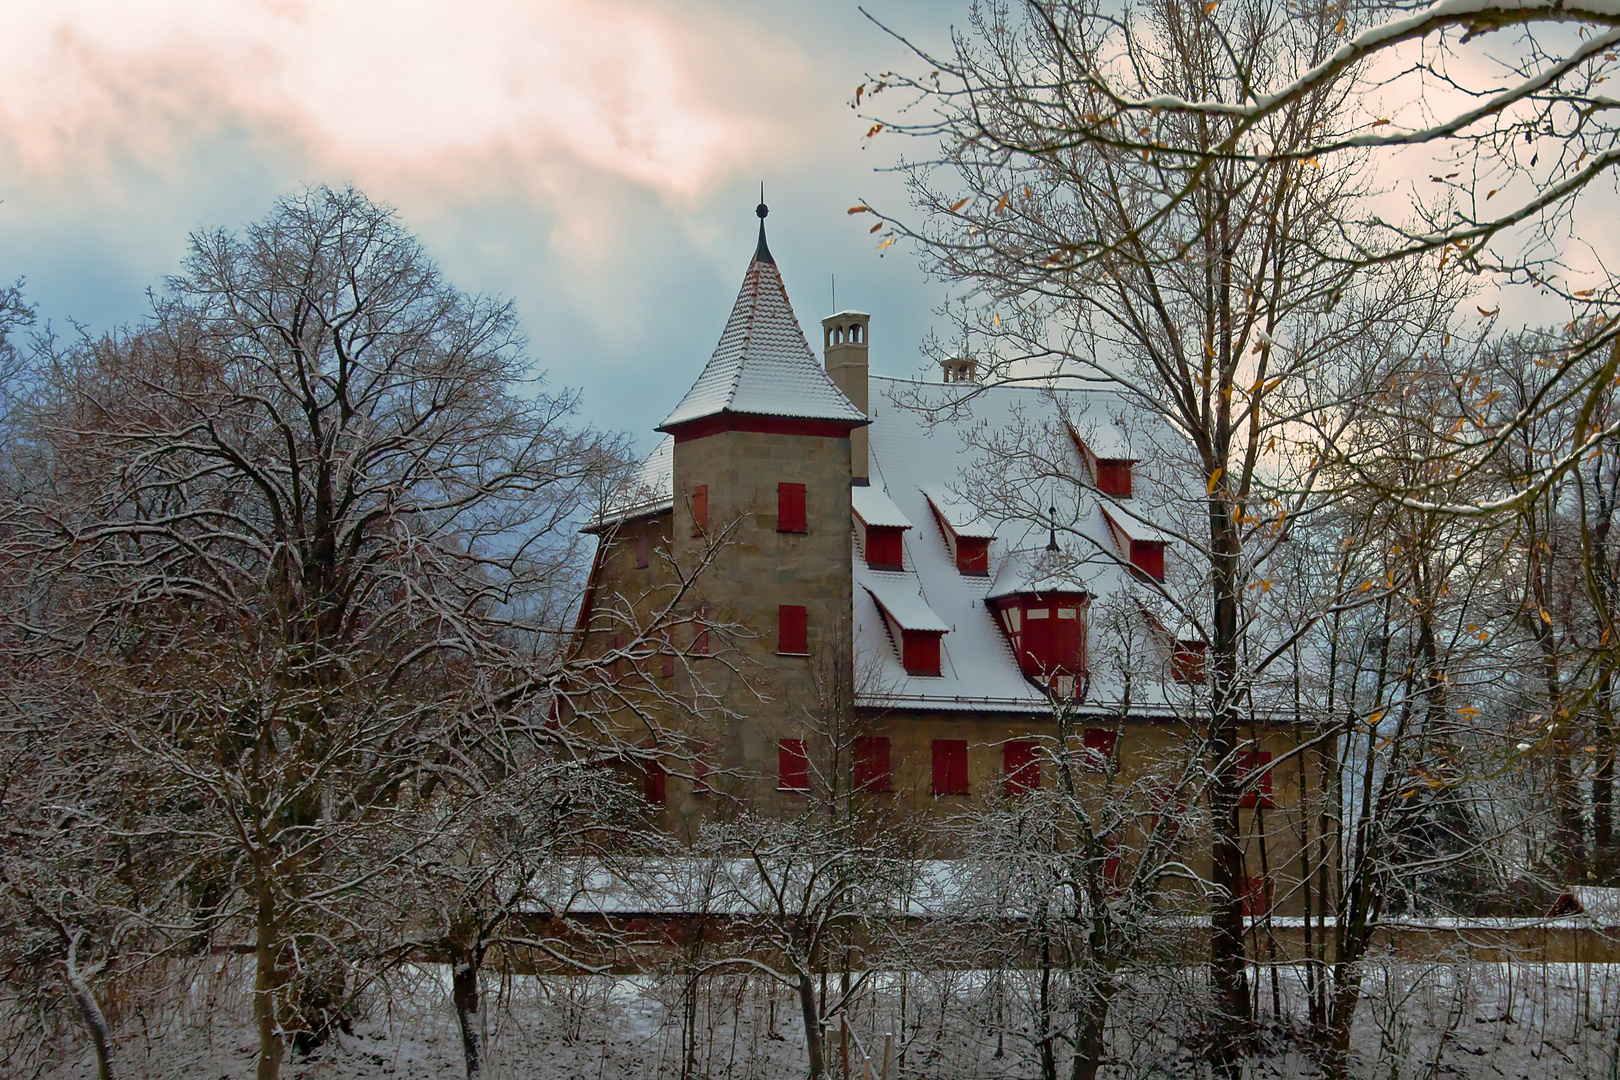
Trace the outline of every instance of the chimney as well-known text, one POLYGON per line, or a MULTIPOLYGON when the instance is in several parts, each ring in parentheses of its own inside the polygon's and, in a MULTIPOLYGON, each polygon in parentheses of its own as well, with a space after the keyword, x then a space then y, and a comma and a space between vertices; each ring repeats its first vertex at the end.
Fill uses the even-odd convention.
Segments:
MULTIPOLYGON (((868 378, 868 332, 870 316, 865 313, 846 310, 823 319, 825 368, 829 376, 851 402, 864 413, 869 413, 868 378)), ((851 432, 852 486, 865 486, 869 485, 868 446, 868 429, 863 426, 851 432)))

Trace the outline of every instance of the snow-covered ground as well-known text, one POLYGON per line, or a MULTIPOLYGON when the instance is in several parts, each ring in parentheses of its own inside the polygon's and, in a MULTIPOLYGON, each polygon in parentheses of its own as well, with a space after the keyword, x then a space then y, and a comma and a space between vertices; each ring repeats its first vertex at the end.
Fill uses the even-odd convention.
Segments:
MULTIPOLYGON (((675 971, 658 976, 581 979, 490 974, 484 1016, 488 1078, 783 1078, 806 1075, 797 999, 757 978, 713 975, 699 979, 695 1005, 685 997, 688 979, 675 971)), ((1354 1041, 1359 1076, 1381 1078, 1620 1078, 1620 968, 1596 965, 1394 964, 1371 969, 1354 1041)), ((937 971, 906 976, 874 973, 860 989, 848 1043, 854 1076, 863 1076, 863 1049, 879 1070, 885 1032, 895 1036, 891 1076, 946 1078, 1039 1077, 1039 1050, 1030 1032, 1036 984, 1032 972, 937 971)), ((283 1077, 331 1080, 448 1077, 465 1075, 445 968, 407 969, 367 996, 351 1031, 306 1058, 289 1051, 283 1077)), ((184 1001, 122 1011, 116 1059, 119 1077, 243 1079, 254 1075, 255 1049, 242 964, 217 961, 195 978, 184 1001)), ((1206 1075, 1207 1030, 1195 1020, 1200 993, 1195 972, 1178 972, 1139 985, 1119 1000, 1112 1023, 1113 1060, 1103 1075, 1121 1079, 1206 1075)), ((1318 1075, 1287 1017, 1303 1014, 1302 984, 1291 969, 1256 973, 1263 1024, 1247 1070, 1252 1077, 1305 1078, 1318 1075)), ((65 1079, 95 1076, 93 1061, 82 1042, 67 1046, 44 1070, 15 1061, 0 1073, 65 1079)), ((836 1075, 840 1065, 840 1036, 834 1028, 827 1049, 836 1075)), ((14 1036, 20 1017, 2 1017, 14 1036)), ((1068 1053, 1057 1055, 1065 1075, 1068 1053)))

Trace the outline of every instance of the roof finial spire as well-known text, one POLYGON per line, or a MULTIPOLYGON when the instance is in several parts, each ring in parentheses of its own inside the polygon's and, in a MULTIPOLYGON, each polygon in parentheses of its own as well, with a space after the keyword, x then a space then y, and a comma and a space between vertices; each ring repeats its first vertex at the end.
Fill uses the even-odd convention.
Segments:
POLYGON ((759 235, 754 261, 768 263, 774 265, 774 258, 769 251, 766 240, 764 221, 770 211, 764 200, 763 181, 760 186, 760 202, 756 208, 756 215, 760 218, 759 235))
POLYGON ((1049 540, 1046 550, 1049 552, 1055 552, 1060 550, 1060 549, 1055 533, 1056 507, 1054 506, 1049 507, 1049 540))

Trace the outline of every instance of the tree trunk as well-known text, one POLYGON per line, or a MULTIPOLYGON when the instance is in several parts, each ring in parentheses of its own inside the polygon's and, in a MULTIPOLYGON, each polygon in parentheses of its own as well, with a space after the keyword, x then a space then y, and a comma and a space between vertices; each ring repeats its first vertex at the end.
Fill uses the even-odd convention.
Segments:
POLYGON ((452 995, 459 1026, 467 1076, 474 1079, 481 1071, 479 1036, 480 1027, 479 1020, 480 999, 479 982, 479 963, 471 950, 465 950, 456 960, 453 974, 452 995))
POLYGON ((1616 852, 1613 829, 1614 775, 1615 748, 1610 677, 1605 677, 1597 695, 1597 718, 1594 731, 1594 739, 1599 755, 1592 781, 1594 870, 1599 884, 1612 885, 1620 865, 1620 852, 1616 852))
POLYGON ((1232 1075, 1239 1064, 1241 1044, 1248 1031, 1251 1017, 1246 975, 1242 909, 1243 875, 1239 805, 1239 774, 1235 754, 1239 722, 1237 676, 1238 654, 1238 569, 1240 542, 1223 496, 1218 492, 1210 501, 1214 580, 1214 640, 1211 644, 1213 677, 1210 732, 1214 769, 1209 791, 1213 823, 1212 874, 1214 889, 1211 914, 1210 966, 1217 1011, 1215 1062, 1218 1075, 1232 1075))
POLYGON ((1085 994, 1077 1018, 1075 1050, 1071 1072, 1071 1080, 1095 1080, 1105 1053, 1106 1024, 1112 996, 1101 986, 1085 994))
POLYGON ((807 1054, 809 1061, 809 1080, 817 1080, 824 1075, 825 1070, 819 1018, 814 985, 808 972, 801 972, 798 981, 798 990, 804 1024, 807 1054))
POLYGON ((89 985, 77 966, 76 950, 80 935, 75 934, 69 938, 67 952, 64 964, 71 995, 89 1034, 96 1055, 99 1080, 113 1080, 114 1074, 110 1058, 110 1040, 107 1020, 89 985))
POLYGON ((256 916, 254 1012, 259 1040, 259 1058, 256 1075, 257 1080, 278 1080, 280 1064, 284 1053, 284 1040, 279 1018, 276 998, 280 980, 277 963, 280 942, 277 930, 275 901, 272 888, 267 880, 259 883, 256 916))

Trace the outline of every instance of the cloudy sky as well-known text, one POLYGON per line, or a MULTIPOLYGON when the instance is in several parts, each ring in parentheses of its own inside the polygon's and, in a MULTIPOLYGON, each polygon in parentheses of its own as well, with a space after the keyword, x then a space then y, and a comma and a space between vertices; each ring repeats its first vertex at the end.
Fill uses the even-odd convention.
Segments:
MULTIPOLYGON (((65 0, 11 6, 0 46, 0 282, 23 276, 43 316, 104 329, 142 315, 147 287, 175 269, 191 229, 239 225, 264 215, 277 195, 306 183, 353 184, 396 207, 458 286, 516 297, 537 363, 555 383, 583 387, 590 420, 636 433, 642 445, 712 352, 753 247, 758 182, 765 181, 772 243, 800 319, 812 329, 833 301, 873 312, 874 371, 911 375, 939 293, 901 250, 878 255, 862 221, 843 212, 860 198, 895 198, 896 183, 875 169, 892 161, 897 146, 868 142, 848 102, 863 76, 904 62, 903 50, 865 19, 852 0, 680 0, 145 0, 65 0)), ((957 5, 915 0, 870 0, 868 11, 928 44, 944 41, 957 5)))

